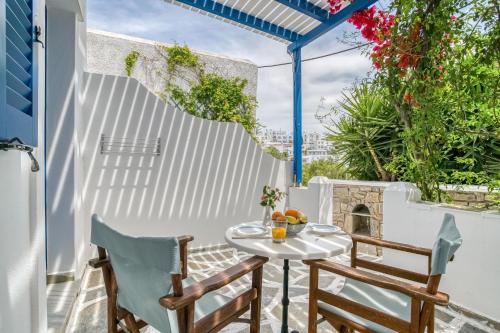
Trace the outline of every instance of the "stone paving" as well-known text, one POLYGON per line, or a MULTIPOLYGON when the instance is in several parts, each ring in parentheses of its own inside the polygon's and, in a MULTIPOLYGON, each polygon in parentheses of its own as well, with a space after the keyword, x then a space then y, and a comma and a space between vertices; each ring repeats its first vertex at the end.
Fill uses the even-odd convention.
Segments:
MULTIPOLYGON (((76 303, 74 312, 66 332, 83 333, 91 333, 106 332, 106 298, 103 281, 100 270, 88 269, 82 283, 82 289, 76 303)), ((261 333, 280 333, 281 314, 282 260, 272 260, 264 267, 264 282, 261 333)), ((308 267, 299 262, 290 261, 290 287, 289 292, 290 300, 289 327, 306 333, 308 293, 308 267)), ((436 332, 482 333, 486 332, 495 333, 500 333, 500 327, 474 316, 466 315, 452 307, 438 307, 436 314, 436 332)), ((191 254, 189 259, 190 275, 200 280, 210 276, 248 257, 250 255, 230 249, 221 249, 212 251, 200 252, 191 254)), ((334 292, 342 287, 343 279, 328 273, 321 273, 320 278, 320 287, 328 289, 334 292)), ((233 296, 250 285, 250 275, 245 277, 220 290, 224 295, 233 296)), ((224 329, 223 333, 233 333, 248 332, 248 324, 232 324, 224 329)), ((318 326, 318 333, 335 332, 327 323, 323 323, 318 326)), ((349 258, 346 254, 333 259, 340 262, 349 263, 349 258)), ((153 328, 144 328, 143 333, 157 333, 153 328)), ((369 260, 378 261, 379 257, 365 255, 369 260)))
POLYGON ((79 284, 74 281, 69 281, 65 282, 53 283, 47 285, 47 316, 48 320, 47 325, 47 333, 57 333, 61 331, 61 327, 64 327, 69 319, 69 315, 74 304, 76 296, 79 290, 79 284))

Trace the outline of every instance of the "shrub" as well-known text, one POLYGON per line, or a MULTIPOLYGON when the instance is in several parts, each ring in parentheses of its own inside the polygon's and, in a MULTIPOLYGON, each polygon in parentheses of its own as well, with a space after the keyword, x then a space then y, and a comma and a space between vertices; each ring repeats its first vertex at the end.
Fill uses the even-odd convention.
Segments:
POLYGON ((349 174, 347 170, 343 165, 338 163, 331 159, 326 160, 320 160, 307 163, 303 165, 303 185, 307 185, 310 179, 315 176, 322 176, 326 177, 330 179, 348 179, 350 178, 349 174))

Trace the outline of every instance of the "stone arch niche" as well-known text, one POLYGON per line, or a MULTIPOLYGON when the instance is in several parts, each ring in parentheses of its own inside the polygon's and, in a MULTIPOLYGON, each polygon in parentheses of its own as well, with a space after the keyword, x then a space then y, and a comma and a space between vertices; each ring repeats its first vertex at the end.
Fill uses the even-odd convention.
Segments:
MULTIPOLYGON (((390 183, 382 182, 339 180, 333 180, 333 224, 337 225, 347 232, 371 236, 379 239, 383 238, 383 194, 385 187, 390 183)), ((381 255, 381 249, 377 249, 376 254, 381 255)))
POLYGON ((351 230, 347 230, 348 232, 356 234, 371 236, 371 225, 370 223, 371 215, 370 211, 366 205, 362 204, 357 204, 354 208, 351 214, 351 222, 349 226, 351 230))

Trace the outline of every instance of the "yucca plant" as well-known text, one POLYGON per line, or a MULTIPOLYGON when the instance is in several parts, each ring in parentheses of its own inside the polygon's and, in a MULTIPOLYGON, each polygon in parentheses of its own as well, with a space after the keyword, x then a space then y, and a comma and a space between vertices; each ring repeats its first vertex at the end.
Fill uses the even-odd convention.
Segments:
POLYGON ((328 138, 335 143, 334 148, 334 153, 338 154, 341 162, 348 170, 350 174, 359 179, 390 181, 395 181, 395 175, 388 170, 386 166, 401 149, 400 128, 397 113, 386 104, 377 90, 365 82, 360 84, 349 91, 343 92, 342 97, 337 106, 333 107, 328 122, 324 124, 329 133, 328 138))

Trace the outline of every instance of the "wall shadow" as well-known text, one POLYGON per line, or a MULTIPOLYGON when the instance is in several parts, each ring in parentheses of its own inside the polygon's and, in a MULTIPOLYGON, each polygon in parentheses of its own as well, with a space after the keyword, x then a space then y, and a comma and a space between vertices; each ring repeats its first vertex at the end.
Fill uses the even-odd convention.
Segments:
POLYGON ((268 184, 285 189, 290 183, 291 179, 289 162, 279 161, 267 154, 259 147, 239 124, 210 121, 192 116, 178 109, 172 104, 167 105, 134 79, 100 74, 85 73, 85 92, 78 130, 81 138, 81 160, 83 173, 82 206, 82 220, 89 224, 91 213, 98 213, 112 226, 128 234, 161 236, 187 234, 194 235, 198 246, 222 242, 225 229, 231 224, 262 219, 263 209, 258 204, 263 185, 268 184), (147 155, 133 155, 125 153, 100 154, 100 139, 101 135, 132 140, 161 138, 161 156, 147 155))

